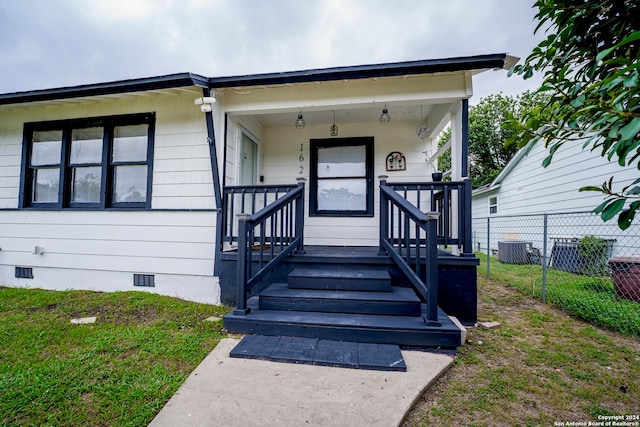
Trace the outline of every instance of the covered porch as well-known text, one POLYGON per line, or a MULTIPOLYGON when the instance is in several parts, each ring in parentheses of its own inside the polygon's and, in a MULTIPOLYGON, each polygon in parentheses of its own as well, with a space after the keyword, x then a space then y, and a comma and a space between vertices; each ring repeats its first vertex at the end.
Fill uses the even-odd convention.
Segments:
POLYGON ((211 89, 220 103, 218 122, 224 123, 221 206, 217 229, 216 269, 220 277, 222 301, 237 307, 224 321, 230 331, 269 334, 311 334, 333 339, 378 342, 385 337, 406 345, 460 345, 461 327, 447 316, 453 314, 466 324, 476 323, 476 261, 471 249, 471 182, 467 178, 467 133, 468 99, 472 94, 472 75, 488 69, 504 67, 506 55, 470 58, 312 71, 229 82, 210 81, 211 89), (438 148, 437 137, 448 125, 452 136, 449 144, 438 148), (447 152, 451 159, 449 170, 438 171, 438 159, 447 152), (410 308, 393 302, 397 293, 407 294, 410 308), (375 272, 383 272, 384 289, 379 290, 375 272), (306 284, 298 283, 301 274, 306 284), (296 299, 307 303, 291 304, 296 299))
POLYGON ((220 275, 223 298, 230 300, 237 308, 225 318, 225 326, 231 331, 255 334, 299 336, 337 340, 396 344, 403 345, 457 347, 464 332, 461 324, 472 325, 476 322, 476 259, 471 252, 470 236, 466 224, 470 224, 468 201, 471 187, 469 179, 462 182, 388 183, 383 179, 380 185, 379 241, 377 246, 339 246, 305 245, 304 182, 285 190, 279 186, 228 188, 225 195, 229 215, 223 238, 232 249, 221 253, 222 270, 220 275), (240 215, 235 227, 230 215, 232 209, 253 210, 254 204, 259 209, 253 214, 240 215), (257 198, 274 200, 261 208, 257 198), (453 215, 452 206, 462 207, 453 215))

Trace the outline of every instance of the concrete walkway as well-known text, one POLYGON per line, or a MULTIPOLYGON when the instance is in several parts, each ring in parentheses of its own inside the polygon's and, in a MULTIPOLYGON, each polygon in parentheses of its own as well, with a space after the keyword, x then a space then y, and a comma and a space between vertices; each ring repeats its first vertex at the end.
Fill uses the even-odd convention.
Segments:
POLYGON ((401 351, 407 366, 407 372, 387 372, 271 362, 259 360, 229 358, 229 353, 239 341, 234 339, 223 339, 195 370, 151 423, 152 427, 227 426, 368 426, 399 426, 420 394, 454 362, 450 356, 416 351, 401 351))

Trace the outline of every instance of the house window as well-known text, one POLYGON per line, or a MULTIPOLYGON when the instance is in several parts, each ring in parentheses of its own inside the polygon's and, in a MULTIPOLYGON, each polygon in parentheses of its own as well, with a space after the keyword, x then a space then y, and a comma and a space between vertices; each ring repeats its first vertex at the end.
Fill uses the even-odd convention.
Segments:
POLYGON ((498 200, 497 196, 491 196, 493 197, 489 197, 489 214, 497 214, 498 210, 498 200))
POLYGON ((20 207, 26 208, 57 209, 68 208, 94 209, 113 208, 150 208, 154 124, 155 120, 154 113, 25 124, 23 156, 24 171, 22 175, 20 207))
POLYGON ((329 139, 311 140, 310 191, 310 214, 316 216, 373 216, 373 137, 359 138, 329 139))

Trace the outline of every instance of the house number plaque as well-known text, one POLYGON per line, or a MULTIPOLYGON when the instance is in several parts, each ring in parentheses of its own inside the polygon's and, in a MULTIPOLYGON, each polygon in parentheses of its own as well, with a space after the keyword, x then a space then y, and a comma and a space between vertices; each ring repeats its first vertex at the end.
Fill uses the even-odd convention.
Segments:
POLYGON ((303 153, 304 149, 303 144, 302 142, 300 145, 300 150, 299 161, 301 164, 299 167, 299 175, 303 175, 304 173, 304 165, 303 167, 304 159, 303 153))

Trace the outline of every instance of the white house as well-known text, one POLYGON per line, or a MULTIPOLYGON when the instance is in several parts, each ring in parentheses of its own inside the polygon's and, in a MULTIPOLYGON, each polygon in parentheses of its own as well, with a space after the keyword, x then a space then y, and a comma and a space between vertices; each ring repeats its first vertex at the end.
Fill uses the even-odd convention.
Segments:
POLYGON ((545 168, 542 164, 549 151, 542 143, 520 149, 503 170, 491 183, 473 191, 473 229, 476 250, 486 251, 487 233, 487 218, 491 218, 495 229, 491 233, 491 249, 497 250, 498 240, 520 240, 533 241, 534 246, 542 249, 542 214, 552 214, 548 218, 548 238, 578 239, 589 233, 617 240, 613 252, 634 253, 633 247, 637 246, 636 237, 637 221, 626 233, 621 233, 614 220, 604 224, 597 215, 587 214, 607 198, 601 193, 588 191, 580 192, 580 188, 586 186, 599 186, 613 175, 615 188, 619 189, 630 184, 640 176, 636 162, 626 167, 620 167, 616 161, 609 162, 597 152, 582 148, 582 142, 566 143, 555 153, 549 166, 545 168), (563 213, 584 213, 584 215, 570 217, 556 214, 563 213))
MULTIPOLYGON (((410 189, 405 186, 402 195, 424 211, 440 211, 428 218, 409 207, 385 220, 409 218, 423 231, 428 221, 440 221, 437 242, 451 249, 447 256, 476 272, 468 241, 470 226, 466 177, 467 100, 473 95, 472 77, 479 72, 510 67, 514 59, 504 54, 487 55, 254 75, 210 78, 190 73, 59 88, 0 94, 0 285, 56 289, 145 290, 203 302, 232 304, 248 296, 236 285, 236 276, 220 284, 224 259, 240 260, 239 213, 259 224, 249 231, 249 271, 252 247, 260 247, 260 265, 264 250, 270 250, 269 265, 261 277, 295 252, 302 253, 304 247, 365 247, 382 253, 404 236, 406 244, 424 245, 426 240, 400 224, 381 225, 381 184, 389 183, 384 206, 402 192, 393 183, 429 183, 438 151, 436 137, 445 126, 452 126, 452 183, 410 189), (260 208, 269 210, 269 224, 259 221, 260 208)), ((469 303, 475 316, 475 293, 469 303)))

